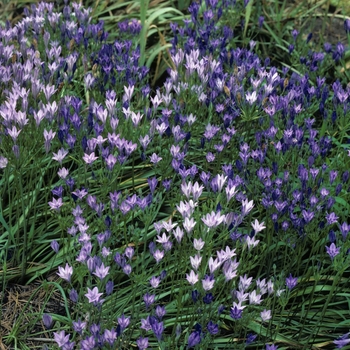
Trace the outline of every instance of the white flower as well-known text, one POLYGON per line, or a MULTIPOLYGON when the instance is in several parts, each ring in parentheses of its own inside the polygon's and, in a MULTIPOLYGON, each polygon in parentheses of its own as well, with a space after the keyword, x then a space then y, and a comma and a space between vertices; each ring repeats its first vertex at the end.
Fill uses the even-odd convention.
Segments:
POLYGON ((248 201, 248 199, 242 201, 242 215, 244 216, 248 214, 254 206, 253 201, 254 200, 248 201))
POLYGON ((266 310, 266 309, 260 313, 261 318, 263 322, 265 322, 269 320, 269 318, 270 320, 272 316, 271 315, 271 310, 266 310))
POLYGON ((186 278, 188 282, 192 285, 193 285, 198 282, 198 274, 196 274, 192 269, 190 273, 191 274, 186 274, 186 278))
POLYGON ((251 223, 252 226, 256 234, 257 233, 261 231, 267 227, 265 225, 264 227, 264 222, 260 223, 259 224, 258 220, 255 219, 254 223, 251 223))

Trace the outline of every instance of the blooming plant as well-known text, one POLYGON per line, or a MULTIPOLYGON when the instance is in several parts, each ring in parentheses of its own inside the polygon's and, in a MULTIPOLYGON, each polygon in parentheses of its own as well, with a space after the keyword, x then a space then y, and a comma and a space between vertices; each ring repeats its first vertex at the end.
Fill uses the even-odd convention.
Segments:
MULTIPOLYGON (((65 315, 42 312, 44 326, 55 343, 54 349, 165 349, 256 348, 277 349, 279 345, 294 348, 334 342, 338 347, 348 343, 345 324, 340 316, 349 295, 349 176, 348 143, 349 87, 339 78, 329 83, 322 71, 341 64, 346 50, 341 43, 320 53, 298 51, 296 69, 279 69, 260 59, 253 40, 246 49, 238 46, 233 29, 240 25, 240 13, 252 11, 249 2, 207 0, 192 3, 188 9, 191 18, 182 25, 172 24, 171 63, 164 83, 153 92, 148 83, 148 68, 139 64, 140 47, 131 39, 143 32, 137 21, 122 22, 118 41, 109 42, 102 20, 95 25, 91 20, 91 11, 76 3, 65 5, 62 12, 55 11, 53 4, 41 3, 28 10, 25 18, 14 27, 1 28, 0 59, 0 142, 1 195, 0 220, 4 228, 2 264, 17 268, 10 277, 30 281, 41 278, 44 287, 60 292, 65 304, 65 315), (47 281, 47 274, 54 270, 59 281, 47 281), (45 268, 29 266, 35 259, 45 264, 45 268), (326 328, 327 320, 338 317, 338 322, 326 328), (237 21, 228 26, 229 15, 237 21)), ((298 50, 298 33, 292 32, 293 52, 298 50)))

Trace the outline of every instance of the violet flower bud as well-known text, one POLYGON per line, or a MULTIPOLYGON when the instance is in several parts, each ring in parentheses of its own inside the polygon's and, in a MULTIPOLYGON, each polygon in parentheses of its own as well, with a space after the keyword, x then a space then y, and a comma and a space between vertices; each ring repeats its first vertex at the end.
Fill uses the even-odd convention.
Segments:
POLYGON ((52 326, 53 321, 52 317, 48 314, 43 314, 42 318, 44 325, 46 329, 50 329, 52 326))

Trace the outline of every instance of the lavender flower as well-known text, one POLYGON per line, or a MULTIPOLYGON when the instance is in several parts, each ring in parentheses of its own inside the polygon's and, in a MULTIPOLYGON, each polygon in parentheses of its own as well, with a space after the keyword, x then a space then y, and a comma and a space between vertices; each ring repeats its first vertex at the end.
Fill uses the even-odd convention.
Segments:
POLYGON ((164 330, 164 326, 163 322, 159 322, 153 317, 149 318, 151 319, 150 323, 153 331, 155 335, 159 342, 161 339, 161 337, 164 330))
POLYGON ((104 332, 103 337, 104 341, 108 343, 111 346, 113 346, 116 339, 117 339, 117 335, 116 331, 112 328, 111 330, 106 329, 104 332))
POLYGON ((48 202, 49 205, 51 209, 58 211, 60 210, 60 208, 63 204, 62 198, 58 198, 58 199, 53 198, 51 202, 48 202))
POLYGON ((66 280, 66 281, 70 282, 72 274, 73 274, 73 268, 66 263, 66 264, 65 268, 64 268, 60 266, 58 268, 59 272, 57 273, 61 278, 66 280))
POLYGON ((189 348, 193 347, 197 345, 201 342, 200 332, 199 331, 195 331, 190 334, 188 340, 188 346, 189 348))
POLYGON ((255 232, 255 234, 256 234, 266 228, 266 226, 264 226, 264 222, 259 223, 258 220, 255 219, 254 223, 251 223, 252 226, 255 232))
POLYGON ((155 295, 153 293, 153 295, 146 293, 143 298, 144 301, 146 306, 146 309, 150 309, 148 308, 154 303, 155 299, 155 295))
POLYGON ((54 338, 59 347, 63 347, 67 344, 69 343, 70 334, 65 335, 65 331, 62 331, 58 332, 54 332, 54 338))
POLYGON ((337 348, 342 348, 346 345, 350 343, 350 338, 348 338, 350 333, 347 333, 345 334, 336 340, 333 341, 334 344, 337 345, 337 348))
POLYGON ((245 306, 241 306, 239 302, 239 304, 235 304, 234 302, 234 307, 231 308, 230 315, 234 320, 237 320, 241 318, 242 316, 243 310, 245 306))
POLYGON ((43 317, 42 317, 44 325, 45 325, 46 329, 50 329, 52 326, 53 320, 51 316, 47 314, 43 314, 43 317))
POLYGON ((195 249, 198 251, 202 250, 204 246, 205 242, 200 238, 198 239, 194 239, 194 243, 193 244, 195 249))
POLYGON ((209 321, 209 323, 207 325, 208 332, 212 335, 214 335, 218 333, 219 331, 219 327, 217 323, 216 325, 213 321, 209 321))
POLYGON ((330 225, 336 222, 337 222, 337 221, 339 217, 337 216, 336 215, 333 211, 332 213, 326 215, 327 224, 330 225))
POLYGON ((286 284, 287 288, 292 289, 297 285, 298 281, 297 277, 293 278, 291 272, 288 278, 286 278, 286 284))
POLYGON ((328 247, 329 246, 325 246, 327 253, 330 257, 332 261, 334 258, 334 257, 338 255, 340 251, 340 246, 338 249, 334 243, 333 243, 328 247))
POLYGON ((271 317, 271 310, 268 310, 264 309, 260 314, 260 316, 263 322, 265 322, 271 319, 272 315, 271 317))
POLYGON ((253 200, 252 200, 248 202, 248 199, 242 201, 242 216, 244 216, 248 214, 252 209, 254 207, 253 200))
POLYGON ((53 153, 54 156, 51 158, 53 159, 59 162, 59 163, 62 167, 62 162, 65 157, 68 153, 69 152, 62 148, 60 149, 59 149, 58 153, 53 153))
POLYGON ((147 337, 145 338, 141 337, 137 339, 136 343, 137 345, 139 350, 146 350, 148 347, 148 339, 147 337))
POLYGON ((164 256, 164 251, 160 251, 158 248, 153 254, 153 256, 158 264, 163 258, 164 256))
POLYGON ((196 274, 192 269, 190 273, 191 274, 186 274, 186 278, 188 282, 192 285, 193 285, 198 282, 199 276, 198 278, 198 274, 196 274))
POLYGON ((91 303, 96 306, 96 305, 101 304, 104 302, 104 299, 100 299, 100 297, 104 294, 99 292, 97 287, 92 288, 94 289, 87 288, 89 292, 84 295, 88 298, 89 303, 91 303))
POLYGON ((272 345, 266 344, 266 346, 265 350, 277 350, 278 348, 278 346, 276 345, 270 344, 272 345))
POLYGON ((97 157, 96 157, 94 152, 90 153, 92 154, 86 154, 85 152, 83 159, 85 162, 85 163, 90 165, 91 164, 97 159, 99 158, 97 157))
POLYGON ((83 322, 79 319, 77 322, 73 322, 73 327, 74 331, 81 335, 82 335, 83 332, 86 327, 87 322, 83 322))
POLYGON ((79 302, 78 301, 78 294, 76 290, 74 289, 72 289, 69 293, 70 300, 74 302, 75 303, 79 302))
POLYGON ((205 275, 205 277, 202 281, 202 285, 204 290, 207 291, 211 290, 214 286, 215 280, 213 276, 211 275, 205 275))
POLYGON ((50 245, 53 250, 56 252, 54 253, 58 253, 59 249, 59 245, 57 241, 56 240, 52 240, 54 241, 51 241, 50 245))
POLYGON ((201 219, 208 228, 213 228, 219 225, 224 221, 225 217, 224 215, 220 215, 220 212, 215 213, 213 210, 210 214, 205 214, 207 215, 201 218, 201 219))
POLYGON ((193 257, 191 255, 190 258, 191 265, 193 269, 198 270, 199 267, 202 260, 202 257, 198 254, 193 257))
POLYGON ((106 268, 102 262, 101 266, 96 267, 94 272, 92 273, 102 280, 103 279, 107 276, 110 268, 109 266, 107 267, 106 268))
POLYGON ((8 163, 8 159, 6 157, 0 156, 0 169, 2 169, 6 168, 6 167, 8 163))

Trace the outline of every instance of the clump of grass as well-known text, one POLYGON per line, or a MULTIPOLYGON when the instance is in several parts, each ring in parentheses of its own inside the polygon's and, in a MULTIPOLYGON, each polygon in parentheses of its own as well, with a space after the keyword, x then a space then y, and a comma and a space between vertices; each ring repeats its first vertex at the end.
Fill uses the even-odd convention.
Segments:
MULTIPOLYGON (((38 279, 44 281, 53 270, 61 282, 44 282, 42 288, 58 291, 63 297, 66 314, 33 312, 32 330, 42 316, 45 328, 38 336, 49 333, 59 349, 179 348, 222 349, 261 348, 304 348, 346 344, 349 265, 349 214, 348 87, 339 67, 345 65, 346 48, 340 43, 323 51, 311 50, 297 31, 291 31, 287 42, 278 31, 279 47, 290 54, 290 63, 279 69, 263 56, 258 43, 251 38, 272 30, 261 16, 262 10, 252 2, 213 1, 190 4, 184 24, 170 24, 167 77, 162 85, 152 92, 149 76, 152 61, 164 47, 148 50, 145 39, 155 19, 175 11, 165 7, 152 12, 146 2, 142 4, 141 20, 120 21, 118 40, 111 40, 103 22, 92 20, 92 12, 78 4, 65 5, 60 13, 51 4, 41 3, 26 11, 26 17, 13 28, 2 28, 0 97, 1 134, 0 221, 5 229, 1 237, 2 284, 17 277, 28 283, 38 279)), ((20 326, 21 316, 10 334, 3 337, 7 345, 25 348, 25 337, 20 326)))

